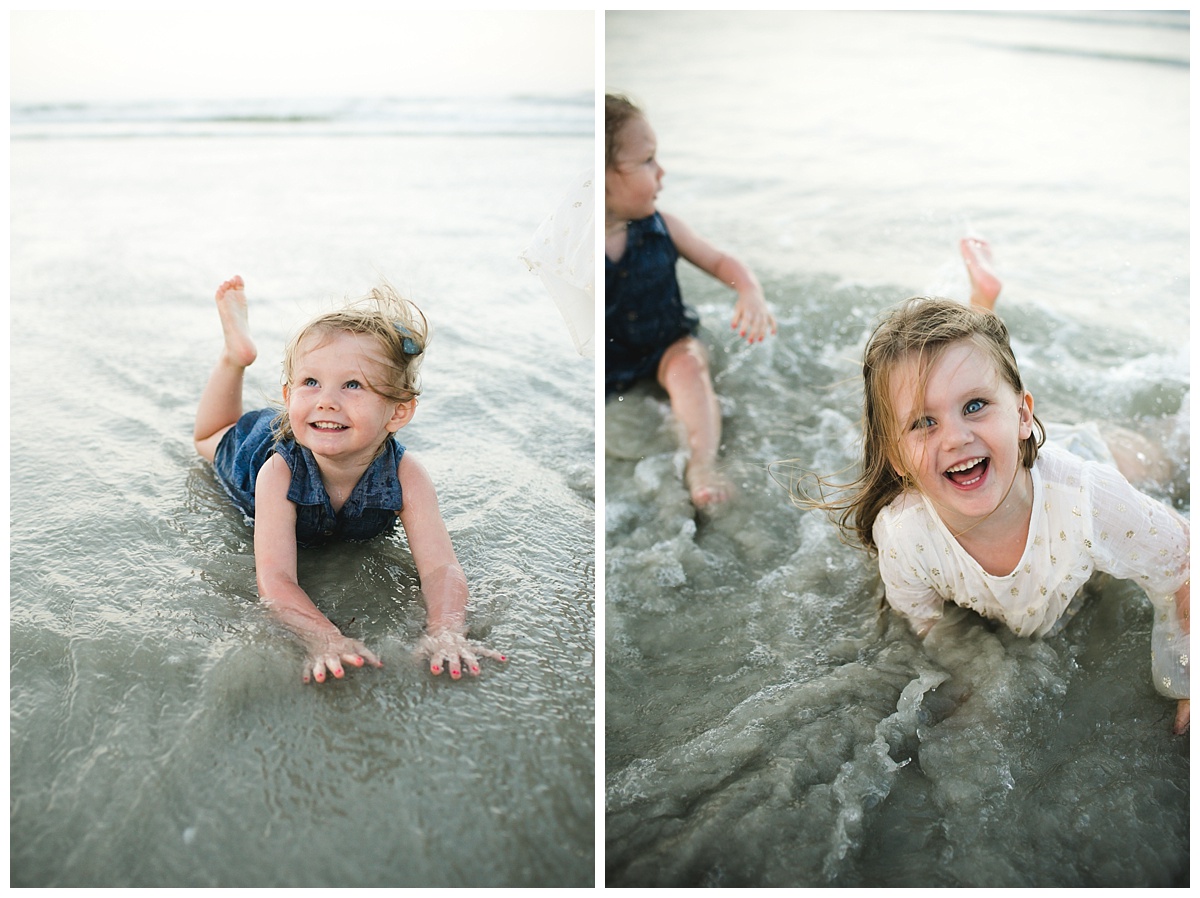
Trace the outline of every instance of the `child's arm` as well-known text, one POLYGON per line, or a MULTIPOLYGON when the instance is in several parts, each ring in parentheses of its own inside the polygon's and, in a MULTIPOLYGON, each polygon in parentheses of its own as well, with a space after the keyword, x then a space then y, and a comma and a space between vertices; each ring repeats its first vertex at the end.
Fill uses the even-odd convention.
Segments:
POLYGON ((681 220, 672 215, 661 213, 667 225, 668 231, 680 255, 699 268, 737 291, 738 299, 734 308, 732 327, 751 343, 762 341, 768 333, 776 334, 776 323, 767 304, 760 285, 752 272, 736 258, 722 252, 702 238, 681 220))
POLYGON ((291 473, 283 459, 273 454, 265 464, 256 479, 254 544, 257 582, 260 597, 277 620, 300 638, 306 651, 302 680, 307 684, 314 677, 319 684, 325 681, 327 671, 337 678, 344 677, 343 661, 360 668, 366 660, 378 668, 383 663, 360 642, 346 637, 322 613, 298 584, 296 570, 295 506, 287 499, 291 473))
MULTIPOLYGON (((1118 578, 1136 581, 1152 599, 1173 601, 1177 620, 1164 622, 1164 632, 1171 633, 1176 627, 1190 638, 1190 523, 1172 508, 1138 491, 1111 465, 1090 464, 1084 468, 1092 495, 1092 514, 1083 519, 1091 524, 1091 540, 1096 568, 1118 578)), ((1190 716, 1190 700, 1179 696, 1178 684, 1155 684, 1161 693, 1177 698, 1176 734, 1187 730, 1190 716)), ((1171 660, 1168 670, 1178 661, 1186 668, 1188 649, 1172 649, 1167 653, 1171 660)), ((1156 616, 1156 632, 1160 622, 1156 616)))
POLYGON ((899 528, 892 510, 885 508, 874 520, 872 531, 877 553, 879 573, 885 589, 885 599, 888 605, 905 620, 916 635, 923 639, 943 616, 944 598, 917 574, 914 568, 904 561, 904 542, 896 535, 899 528))
POLYGON ((448 532, 438 507, 436 493, 428 473, 416 459, 407 453, 401 459, 398 470, 403 496, 403 507, 400 517, 419 576, 427 610, 426 633, 418 645, 417 653, 429 657, 431 673, 439 675, 444 664, 455 679, 461 676, 463 665, 467 667, 472 675, 479 675, 478 654, 504 662, 505 655, 466 640, 466 614, 468 595, 466 578, 456 558, 448 532))

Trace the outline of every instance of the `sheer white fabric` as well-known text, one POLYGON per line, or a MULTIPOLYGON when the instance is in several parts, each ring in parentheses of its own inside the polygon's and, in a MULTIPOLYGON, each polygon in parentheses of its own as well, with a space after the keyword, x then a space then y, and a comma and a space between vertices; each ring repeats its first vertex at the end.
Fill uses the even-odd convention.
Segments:
POLYGON ((1020 636, 1039 636, 1050 632, 1070 615, 1072 599, 1096 570, 1136 582, 1145 590, 1155 608, 1153 659, 1155 686, 1161 693, 1177 698, 1187 697, 1188 640, 1177 619, 1174 595, 1189 578, 1189 522, 1168 507, 1138 492, 1112 466, 1083 460, 1047 442, 1033 467, 1034 505, 1027 545, 1015 571, 1001 577, 987 573, 956 541, 925 497, 913 492, 899 496, 877 516, 873 531, 888 603, 922 634, 942 615, 943 602, 950 601, 1002 622, 1020 636))
POLYGON ((544 220, 535 233, 529 247, 519 257, 539 276, 563 317, 578 352, 588 358, 595 358, 595 242, 594 211, 595 205, 594 174, 590 171, 579 176, 552 214, 544 220))

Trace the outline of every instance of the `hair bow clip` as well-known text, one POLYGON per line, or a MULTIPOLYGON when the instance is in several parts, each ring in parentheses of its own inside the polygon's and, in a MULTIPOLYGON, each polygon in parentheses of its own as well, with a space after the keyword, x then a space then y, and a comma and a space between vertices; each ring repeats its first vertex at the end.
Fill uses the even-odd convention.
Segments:
POLYGON ((393 323, 396 330, 403 336, 402 349, 406 355, 415 356, 422 354, 422 349, 414 338, 411 331, 404 326, 398 323, 393 323))

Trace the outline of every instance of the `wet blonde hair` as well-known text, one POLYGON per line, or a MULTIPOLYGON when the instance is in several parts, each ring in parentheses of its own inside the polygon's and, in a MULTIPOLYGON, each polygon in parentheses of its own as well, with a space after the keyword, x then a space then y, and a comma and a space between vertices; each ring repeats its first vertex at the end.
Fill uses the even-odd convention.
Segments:
MULTIPOLYGON (((1025 392, 1006 326, 997 315, 938 297, 912 297, 893 310, 875 329, 863 354, 863 401, 861 474, 853 482, 833 488, 850 491, 846 499, 830 502, 792 495, 801 507, 816 507, 834 513, 842 533, 870 551, 876 550, 872 529, 879 512, 903 491, 916 488, 916 473, 906 470, 899 444, 903 428, 891 400, 891 377, 902 362, 915 358, 918 368, 918 398, 923 396, 928 371, 951 345, 968 340, 991 357, 1001 377, 1019 396, 1025 392)), ((1045 438, 1041 422, 1034 414, 1031 434, 1021 442, 1020 457, 1022 466, 1031 469, 1045 438)))
POLYGON ((619 132, 632 118, 645 117, 642 110, 628 98, 622 94, 605 94, 605 168, 615 168, 617 154, 620 148, 619 132))
MULTIPOLYGON (((338 332, 374 337, 382 353, 387 373, 383 382, 363 384, 393 404, 414 401, 420 392, 419 368, 428 339, 428 323, 423 313, 412 302, 401 297, 393 287, 385 282, 365 296, 337 310, 319 315, 302 327, 289 342, 284 353, 282 379, 284 386, 292 386, 297 363, 307 343, 313 338, 322 341, 338 332)), ((275 421, 277 440, 295 439, 285 403, 275 421)))

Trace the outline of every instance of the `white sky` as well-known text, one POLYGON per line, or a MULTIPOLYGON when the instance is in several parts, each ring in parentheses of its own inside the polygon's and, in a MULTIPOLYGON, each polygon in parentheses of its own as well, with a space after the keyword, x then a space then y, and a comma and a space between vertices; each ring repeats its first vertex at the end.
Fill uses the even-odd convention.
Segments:
POLYGON ((17 102, 96 100, 316 97, 333 96, 405 96, 500 95, 530 91, 558 94, 595 89, 595 14, 591 11, 297 12, 103 12, 58 10, 10 12, 10 100, 17 102))

